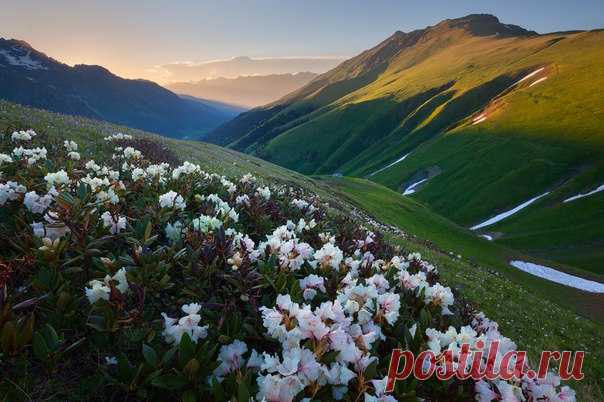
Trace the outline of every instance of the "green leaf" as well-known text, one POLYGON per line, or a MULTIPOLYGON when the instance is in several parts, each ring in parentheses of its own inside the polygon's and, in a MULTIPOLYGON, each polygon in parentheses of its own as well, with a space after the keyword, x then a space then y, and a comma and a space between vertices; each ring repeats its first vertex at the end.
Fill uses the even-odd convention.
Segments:
POLYGON ((67 353, 73 350, 82 344, 86 339, 85 337, 78 340, 67 347, 63 352, 63 353, 67 353))
POLYGON ((185 374, 188 379, 193 380, 194 380, 197 375, 199 371, 200 367, 199 361, 197 359, 193 358, 187 363, 183 369, 183 374, 185 374))
POLYGON ((172 347, 164 354, 161 360, 161 364, 163 365, 167 365, 172 359, 178 350, 177 347, 172 347))
POLYGON ((33 348, 34 356, 38 359, 45 362, 49 360, 49 349, 44 338, 40 332, 36 332, 33 337, 33 348))
POLYGON ((216 379, 213 375, 211 381, 211 390, 214 397, 214 400, 221 401, 225 400, 226 399, 224 395, 224 390, 222 386, 216 379))
POLYGON ((88 184, 81 182, 78 188, 78 197, 83 201, 85 200, 88 194, 88 184))
POLYGON ((179 346, 179 360, 182 367, 187 363, 194 357, 195 353, 196 346, 191 340, 188 334, 184 333, 182 337, 179 346))
POLYGON ((118 356, 118 360, 117 375, 120 380, 124 383, 128 383, 134 375, 134 370, 127 357, 123 353, 118 356))
POLYGON ((2 331, 1 343, 2 349, 5 353, 9 354, 15 351, 16 347, 17 338, 16 333, 16 325, 11 321, 9 321, 4 324, 2 331))
POLYGON ((144 238, 143 238, 145 242, 150 238, 152 231, 153 227, 150 221, 149 221, 146 226, 144 234, 144 238))
POLYGON ((303 299, 303 293, 299 285, 299 281, 298 280, 294 278, 290 287, 290 291, 289 293, 293 301, 299 303, 303 302, 302 297, 303 299))
POLYGON ((159 361, 157 354, 154 349, 150 346, 146 344, 142 344, 142 352, 145 360, 147 364, 153 367, 155 367, 158 365, 159 361))
POLYGON ((50 324, 46 324, 43 330, 44 332, 44 338, 48 347, 51 351, 55 351, 58 349, 59 345, 59 339, 58 335, 55 330, 50 324))
POLYGON ((334 362, 335 362, 337 357, 340 352, 335 350, 324 354, 321 360, 324 363, 328 365, 334 362))
POLYGON ((197 398, 195 392, 191 390, 189 390, 184 393, 183 394, 181 400, 183 402, 196 402, 197 400, 197 398))
POLYGON ((179 374, 166 374, 168 375, 159 376, 155 378, 151 382, 153 386, 164 389, 168 390, 177 391, 183 388, 187 384, 187 380, 179 374))
POLYGON ((238 394, 238 401, 249 401, 250 399, 250 394, 246 384, 245 381, 240 381, 238 385, 238 391, 237 396, 238 394))
POLYGON ((423 308, 420 312, 419 317, 419 321, 423 329, 424 328, 428 328, 429 326, 430 321, 430 317, 428 312, 426 308, 423 308))
POLYGON ((376 361, 374 361, 366 368, 365 373, 365 378, 370 379, 374 379, 377 375, 377 366, 378 362, 376 361))
POLYGON ((86 325, 100 332, 102 332, 106 330, 105 318, 102 316, 96 315, 92 315, 94 316, 90 316, 88 321, 86 325))
POLYGON ((286 274, 282 273, 280 273, 276 281, 275 282, 275 291, 276 289, 277 293, 281 293, 285 288, 287 284, 287 278, 286 274))
POLYGON ((24 346, 28 344, 32 339, 33 335, 35 321, 35 317, 33 313, 31 313, 28 318, 23 328, 19 337, 18 342, 20 346, 24 346))

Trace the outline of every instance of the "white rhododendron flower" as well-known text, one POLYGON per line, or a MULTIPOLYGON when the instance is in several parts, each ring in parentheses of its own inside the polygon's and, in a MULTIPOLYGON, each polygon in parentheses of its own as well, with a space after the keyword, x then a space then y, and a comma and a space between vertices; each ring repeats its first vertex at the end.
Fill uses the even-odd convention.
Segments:
POLYGON ((249 206, 250 204, 250 199, 248 195, 246 194, 235 197, 237 198, 236 199, 236 205, 242 205, 249 206))
POLYGON ((244 363, 243 353, 244 355, 248 349, 246 343, 236 339, 232 344, 221 346, 218 358, 219 366, 212 372, 220 381, 226 375, 240 369, 244 363))
POLYGON ((182 196, 178 195, 175 191, 169 191, 169 192, 159 196, 159 204, 161 208, 171 208, 183 210, 186 208, 186 204, 182 196))
POLYGON ((202 171, 199 165, 194 164, 187 161, 185 161, 182 165, 176 168, 172 171, 172 178, 176 180, 177 179, 181 178, 181 176, 185 176, 190 175, 197 173, 201 173, 202 171))
POLYGON ((147 175, 145 170, 140 168, 136 168, 132 170, 131 175, 133 181, 138 181, 138 180, 146 178, 147 175))
POLYGON ((90 281, 89 287, 85 288, 85 294, 88 299, 90 304, 94 304, 97 300, 109 300, 110 298, 111 289, 110 285, 113 281, 116 289, 121 293, 124 294, 129 291, 129 286, 126 275, 126 271, 123 267, 112 276, 107 275, 103 280, 104 281, 94 280, 90 281))
POLYGON ((425 300, 426 304, 432 304, 442 307, 442 315, 447 315, 452 314, 448 307, 454 303, 454 298, 450 288, 443 286, 437 283, 433 286, 425 287, 425 300))
POLYGON ((173 243, 174 243, 178 242, 181 238, 182 234, 183 226, 182 222, 178 221, 177 220, 174 224, 168 223, 165 228, 166 237, 173 243))
POLYGON ((142 158, 142 153, 132 147, 126 147, 123 151, 123 155, 125 159, 138 159, 142 158))
POLYGON ((12 141, 30 141, 34 137, 37 135, 32 129, 25 131, 16 131, 12 133, 11 138, 12 141))
POLYGON ((208 233, 214 231, 222 226, 222 222, 218 219, 214 217, 203 215, 200 216, 192 221, 192 226, 194 230, 203 233, 208 233))
POLYGON ((330 243, 326 243, 321 249, 316 251, 314 255, 315 260, 317 260, 322 267, 331 267, 336 270, 339 269, 340 264, 343 259, 343 254, 341 250, 336 246, 330 243))
POLYGON ((110 212, 106 211, 101 215, 101 219, 104 227, 109 228, 110 234, 117 234, 126 228, 126 224, 127 222, 125 217, 121 216, 113 216, 110 212))
POLYGON ((13 160, 10 155, 4 154, 5 153, 0 153, 0 166, 5 163, 12 163, 13 161, 13 160))
POLYGON ((256 182, 256 179, 252 174, 248 173, 241 177, 240 182, 240 183, 245 184, 252 184, 256 182))
POLYGON ((33 213, 39 214, 43 214, 49 208, 53 201, 53 196, 49 194, 43 196, 39 196, 34 190, 25 194, 23 203, 28 210, 33 213))
POLYGON ((13 201, 17 199, 20 194, 24 194, 27 190, 25 186, 21 185, 16 182, 10 181, 4 183, 0 183, 0 206, 2 206, 8 201, 13 201))
POLYGON ((161 314, 164 319, 164 336, 167 342, 179 344, 183 335, 186 333, 193 342, 198 342, 198 340, 206 338, 207 334, 208 326, 200 326, 201 317, 198 313, 201 309, 200 305, 196 303, 192 303, 187 305, 183 305, 180 309, 188 315, 186 315, 177 320, 169 317, 164 313, 161 314))
POLYGON ((48 173, 44 178, 47 183, 48 188, 69 184, 70 180, 68 176, 67 172, 62 169, 54 173, 48 173))
POLYGON ((105 137, 104 140, 109 142, 114 141, 127 140, 131 140, 134 138, 130 135, 129 135, 121 133, 117 133, 110 136, 105 137))
POLYGON ((20 160, 26 160, 29 166, 35 165, 39 161, 47 158, 47 149, 44 147, 38 147, 30 149, 26 149, 21 146, 13 149, 12 154, 14 157, 20 160))
POLYGON ((324 293, 326 292, 324 282, 324 278, 316 275, 312 274, 302 279, 300 279, 299 283, 300 287, 303 291, 303 296, 305 300, 312 300, 316 295, 318 290, 324 293))
POLYGON ((269 188, 267 187, 260 187, 262 188, 258 188, 256 194, 262 198, 266 199, 264 200, 269 200, 271 196, 271 193, 269 188))
POLYGON ((119 203, 119 196, 115 192, 113 188, 110 188, 106 191, 99 191, 96 195, 97 201, 103 203, 107 202, 112 204, 115 205, 119 203))
POLYGON ((64 146, 67 151, 69 152, 73 152, 78 151, 78 144, 71 140, 65 140, 64 142, 64 146))

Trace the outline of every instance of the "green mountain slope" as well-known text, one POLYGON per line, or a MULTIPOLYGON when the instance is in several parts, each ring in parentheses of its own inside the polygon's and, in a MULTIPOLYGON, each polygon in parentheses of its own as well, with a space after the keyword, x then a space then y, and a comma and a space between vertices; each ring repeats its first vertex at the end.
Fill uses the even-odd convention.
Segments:
POLYGON ((604 222, 595 203, 587 199, 576 200, 577 206, 559 205, 565 197, 587 192, 604 183, 604 74, 604 31, 556 33, 541 35, 499 22, 494 16, 472 15, 406 34, 398 32, 380 44, 319 77, 302 89, 265 108, 252 110, 215 130, 208 138, 301 172, 313 174, 341 174, 368 178, 400 192, 421 180, 414 195, 437 212, 468 228, 548 191, 550 196, 541 199, 518 215, 518 224, 504 221, 497 226, 484 228, 482 232, 497 231, 496 241, 522 249, 536 255, 549 255, 552 249, 560 250, 556 259, 597 272, 604 272, 604 260, 598 250, 604 242, 604 222), (408 154, 404 161, 393 163, 408 154))

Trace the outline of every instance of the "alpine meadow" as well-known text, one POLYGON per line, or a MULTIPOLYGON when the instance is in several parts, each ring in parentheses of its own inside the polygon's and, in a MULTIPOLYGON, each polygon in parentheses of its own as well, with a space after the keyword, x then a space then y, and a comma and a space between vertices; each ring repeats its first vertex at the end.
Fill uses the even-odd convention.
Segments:
POLYGON ((0 401, 70 401, 465 402, 563 402, 604 400, 604 22, 597 24, 601 3, 583 0, 572 6, 561 2, 487 2, 492 9, 466 0, 426 5, 416 1, 335 2, 178 2, 171 5, 107 2, 39 4, 9 0, 0 19, 0 374, 0 401))

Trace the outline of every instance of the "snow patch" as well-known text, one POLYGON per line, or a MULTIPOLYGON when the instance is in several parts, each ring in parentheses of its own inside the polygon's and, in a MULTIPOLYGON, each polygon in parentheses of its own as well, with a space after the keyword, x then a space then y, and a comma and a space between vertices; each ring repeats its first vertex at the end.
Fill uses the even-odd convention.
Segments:
POLYGON ((521 79, 512 85, 513 86, 517 85, 530 78, 536 75, 545 69, 545 67, 542 67, 532 72, 525 76, 521 79))
POLYGON ((535 81, 529 85, 529 88, 535 85, 548 79, 547 75, 546 77, 543 77, 535 81))
POLYGON ((416 192, 416 187, 421 184, 427 181, 428 179, 429 178, 425 178, 414 183, 407 187, 403 193, 403 195, 408 195, 412 194, 416 192))
POLYGON ((384 167, 368 175, 371 176, 372 176, 385 170, 397 164, 407 158, 410 154, 411 153, 408 153, 406 154, 400 158, 384 167))
POLYGON ((489 241, 493 241, 493 237, 489 235, 483 234, 479 236, 482 237, 489 241))
POLYGON ((604 184, 594 190, 587 193, 580 193, 564 200, 563 203, 566 203, 574 201, 578 199, 590 196, 599 192, 604 191, 604 184))
POLYGON ((486 112, 485 112, 474 118, 472 122, 472 125, 475 125, 480 123, 486 120, 488 116, 487 116, 486 112))
POLYGON ((588 280, 556 270, 552 268, 524 261, 515 260, 510 262, 510 265, 525 272, 553 282, 568 286, 593 293, 604 293, 604 284, 599 282, 588 280))
MULTIPOLYGON (((510 89, 531 78, 535 76, 544 70, 545 70, 545 67, 541 67, 536 70, 528 74, 508 87, 507 89, 510 89)), ((483 113, 475 117, 472 121, 472 125, 475 125, 484 122, 488 117, 487 113, 483 111, 483 113)), ((546 80, 549 77, 543 77, 528 85, 530 87, 546 80)))
POLYGON ((14 66, 23 67, 29 70, 46 70, 47 68, 43 66, 41 62, 37 60, 34 60, 31 56, 31 51, 28 51, 23 54, 16 54, 20 51, 23 52, 23 49, 12 47, 13 52, 6 50, 0 50, 0 55, 4 57, 10 65, 14 66))
POLYGON ((523 203, 510 210, 506 211, 491 218, 485 221, 470 228, 471 230, 475 230, 479 229, 483 227, 489 226, 506 218, 512 215, 525 208, 534 202, 543 197, 549 194, 551 192, 546 192, 523 203))

